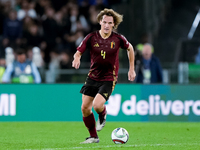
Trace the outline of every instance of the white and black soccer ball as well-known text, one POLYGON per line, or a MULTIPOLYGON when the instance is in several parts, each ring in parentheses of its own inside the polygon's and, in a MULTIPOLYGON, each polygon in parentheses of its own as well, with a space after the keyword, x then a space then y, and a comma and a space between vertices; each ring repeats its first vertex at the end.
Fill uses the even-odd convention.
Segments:
POLYGON ((126 129, 120 127, 115 129, 114 129, 111 135, 112 141, 116 144, 124 144, 128 141, 129 137, 129 135, 126 129))

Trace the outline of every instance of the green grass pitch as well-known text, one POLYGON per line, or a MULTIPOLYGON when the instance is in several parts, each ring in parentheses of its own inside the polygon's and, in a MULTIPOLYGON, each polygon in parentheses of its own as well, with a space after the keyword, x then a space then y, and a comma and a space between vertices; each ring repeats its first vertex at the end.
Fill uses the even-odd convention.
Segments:
POLYGON ((200 123, 170 122, 166 123, 154 122, 150 123, 126 122, 107 122, 106 125, 102 131, 98 133, 100 139, 100 143, 90 144, 78 144, 86 139, 85 138, 89 136, 88 132, 83 123, 84 122, 0 122, 0 150, 66 150, 86 150, 90 149, 99 150, 161 150, 200 150, 200 123), (129 133, 129 141, 125 144, 117 145, 119 144, 114 144, 111 140, 111 133, 113 129, 118 127, 124 127, 129 133))

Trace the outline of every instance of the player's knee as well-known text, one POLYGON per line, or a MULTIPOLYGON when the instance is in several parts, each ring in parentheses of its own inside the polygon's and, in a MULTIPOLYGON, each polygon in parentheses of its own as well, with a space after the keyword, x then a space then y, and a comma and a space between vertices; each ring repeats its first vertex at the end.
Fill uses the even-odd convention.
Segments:
POLYGON ((96 112, 99 112, 101 110, 101 106, 97 104, 96 105, 94 102, 93 107, 96 112))
POLYGON ((81 108, 82 112, 84 112, 88 110, 88 107, 82 105, 81 108))
POLYGON ((91 111, 89 107, 82 105, 81 107, 82 113, 86 115, 89 114, 90 114, 91 111))

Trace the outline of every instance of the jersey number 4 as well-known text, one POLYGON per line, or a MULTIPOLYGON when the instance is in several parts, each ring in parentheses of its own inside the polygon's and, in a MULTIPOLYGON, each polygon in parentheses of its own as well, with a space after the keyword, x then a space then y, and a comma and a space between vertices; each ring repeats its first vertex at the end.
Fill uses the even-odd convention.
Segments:
POLYGON ((103 58, 104 59, 105 59, 106 53, 105 51, 101 50, 101 55, 103 58))

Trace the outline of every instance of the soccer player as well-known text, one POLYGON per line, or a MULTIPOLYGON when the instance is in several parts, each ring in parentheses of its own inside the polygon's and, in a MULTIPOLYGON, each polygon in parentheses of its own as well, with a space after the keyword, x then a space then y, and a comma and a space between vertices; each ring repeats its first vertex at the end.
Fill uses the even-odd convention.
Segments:
POLYGON ((101 26, 101 30, 93 32, 87 35, 78 47, 77 51, 74 55, 74 59, 72 65, 75 69, 79 69, 81 56, 87 48, 90 52, 91 62, 90 70, 87 79, 80 92, 82 93, 82 105, 81 107, 83 118, 84 123, 90 133, 90 137, 80 144, 89 143, 98 143, 99 139, 97 133, 99 131, 105 126, 106 118, 106 108, 104 104, 108 99, 114 89, 118 77, 119 61, 119 56, 118 58, 120 48, 127 49, 128 56, 129 60, 129 64, 128 79, 133 82, 136 76, 134 68, 134 51, 132 45, 127 41, 125 37, 113 31, 114 28, 115 30, 122 21, 123 16, 119 14, 111 9, 104 9, 97 15, 97 19, 101 26), (92 106, 99 115, 96 127, 95 125, 95 119, 92 110, 92 106))

